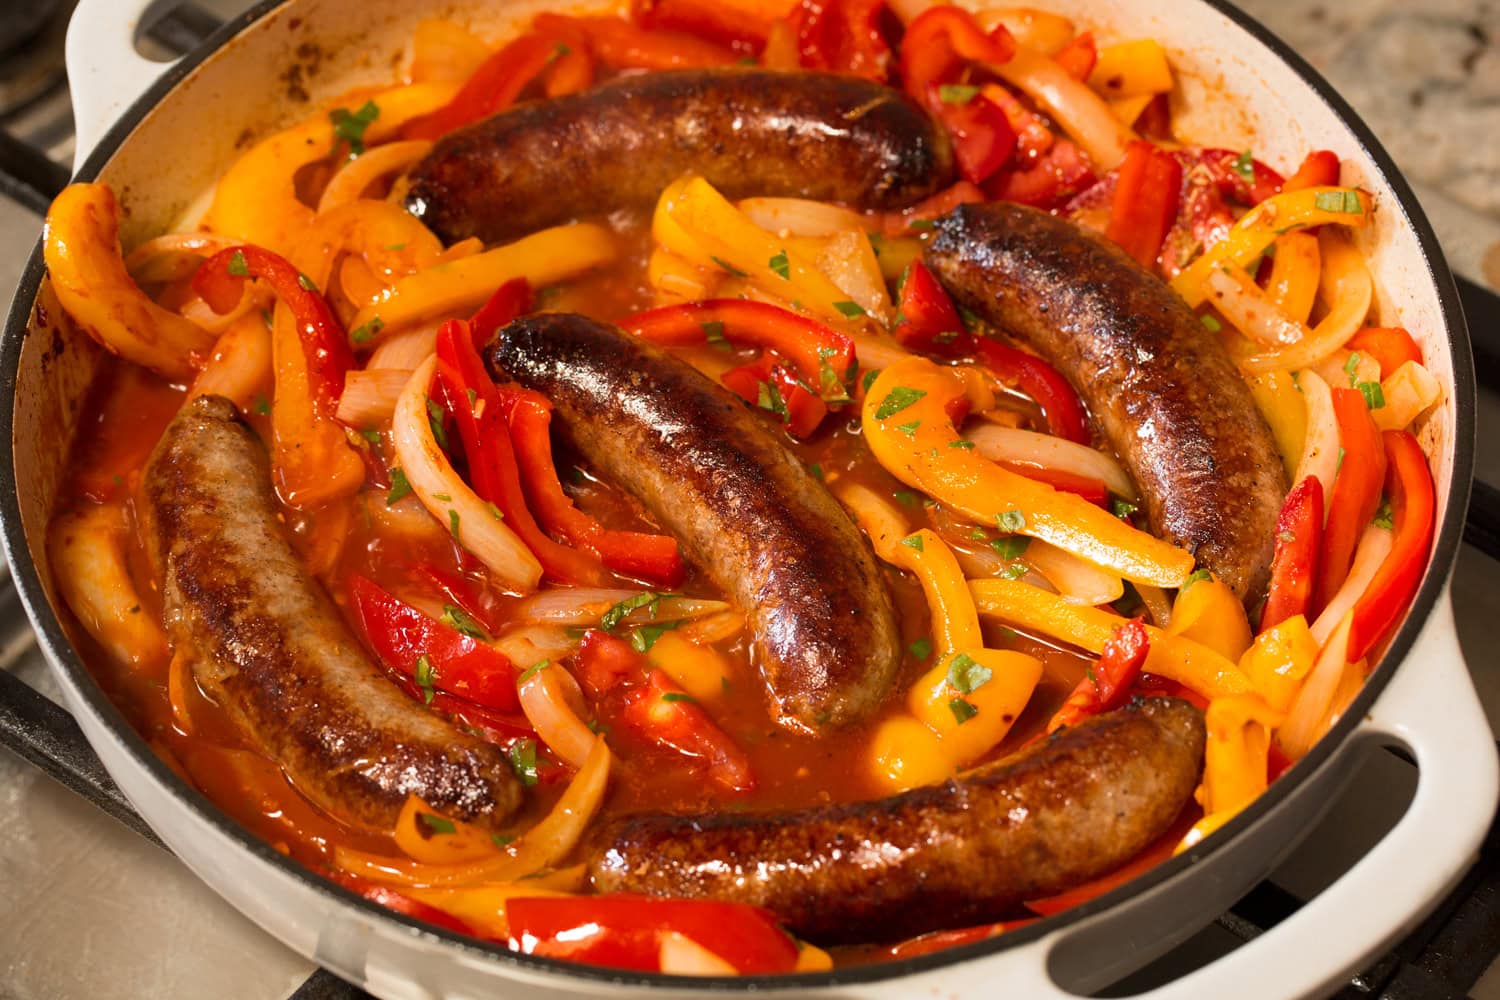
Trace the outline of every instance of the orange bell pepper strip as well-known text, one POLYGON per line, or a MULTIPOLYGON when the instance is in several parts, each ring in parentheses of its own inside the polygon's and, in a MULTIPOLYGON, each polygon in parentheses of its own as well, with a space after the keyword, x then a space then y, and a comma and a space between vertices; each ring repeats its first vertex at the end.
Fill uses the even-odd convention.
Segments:
POLYGON ((750 405, 765 409, 781 417, 789 434, 800 439, 809 436, 822 422, 828 411, 828 406, 787 366, 779 363, 775 353, 766 350, 756 362, 725 371, 720 377, 722 383, 750 405))
POLYGON ((1060 50, 1053 56, 1054 60, 1076 79, 1085 82, 1093 71, 1098 58, 1097 46, 1092 32, 1084 32, 1075 36, 1060 50))
POLYGON ((1362 659, 1393 629, 1402 610, 1409 604, 1424 574, 1435 528, 1436 499, 1432 475, 1425 455, 1414 437, 1408 431, 1385 431, 1382 436, 1386 462, 1386 491, 1390 503, 1394 537, 1392 548, 1354 609, 1348 656, 1352 662, 1362 659))
POLYGON ((1423 365, 1423 353, 1409 332, 1403 328, 1390 328, 1370 327, 1358 331, 1346 346, 1351 351, 1374 358, 1378 362, 1382 379, 1387 378, 1408 361, 1423 365))
POLYGON ((1338 184, 1340 176, 1340 160, 1336 154, 1326 149, 1309 152, 1295 173, 1287 179, 1282 186, 1283 193, 1317 187, 1332 187, 1338 184))
POLYGON ((663 30, 647 30, 623 18, 608 16, 571 16, 544 12, 533 20, 533 29, 546 37, 562 39, 569 46, 587 48, 600 62, 617 69, 643 69, 654 70, 700 68, 732 64, 738 61, 740 55, 729 48, 693 35, 663 30))
POLYGON ((980 357, 986 366, 1003 381, 1012 382, 1041 407, 1051 434, 1081 444, 1088 444, 1091 439, 1087 413, 1077 394, 1064 376, 1043 359, 987 337, 977 337, 975 341, 980 357))
POLYGON ((1216 827, 1249 804, 1268 786, 1269 730, 1282 725, 1285 715, 1272 709, 1257 695, 1238 695, 1213 699, 1205 715, 1207 738, 1203 787, 1203 802, 1208 819, 1217 819, 1216 827))
POLYGON ((1154 268, 1166 236, 1176 219, 1181 195, 1182 167, 1176 156, 1145 141, 1130 142, 1120 168, 1105 235, 1147 269, 1154 268))
POLYGON ((1336 388, 1331 391, 1339 430, 1341 457, 1329 502, 1317 585, 1314 594, 1314 610, 1321 610, 1337 591, 1348 574, 1357 542, 1379 507, 1382 487, 1386 472, 1386 456, 1379 431, 1370 415, 1366 399, 1359 390, 1336 388))
POLYGON ((945 407, 966 394, 965 381, 953 371, 916 356, 905 358, 884 369, 868 391, 862 410, 863 434, 880 464, 900 480, 983 523, 995 522, 1006 532, 1040 538, 1126 578, 1165 587, 1181 587, 1193 569, 1191 554, 1137 529, 1079 497, 1009 471, 965 448, 945 407))
POLYGON ((1322 548, 1324 516, 1323 492, 1320 479, 1308 475, 1288 493, 1278 518, 1276 538, 1268 594, 1261 616, 1260 629, 1265 631, 1294 616, 1309 614, 1314 583, 1319 579, 1319 562, 1322 548))
POLYGON ((884 0, 803 0, 787 17, 796 37, 800 65, 804 68, 851 74, 882 82, 888 78, 891 59, 891 49, 881 30, 881 20, 885 10, 884 0))
POLYGON ((1099 658, 1049 721, 1046 732, 1050 733, 1067 726, 1076 726, 1086 718, 1120 707, 1124 702, 1131 686, 1141 673, 1149 653, 1150 641, 1143 619, 1138 617, 1115 628, 1106 642, 1099 658))
POLYGON ((632 6, 632 14, 638 26, 652 31, 663 30, 694 35, 739 51, 758 54, 766 45, 772 24, 772 20, 744 7, 715 0, 637 0, 632 6))
POLYGON ((533 32, 515 39, 487 58, 475 71, 446 105, 407 122, 400 131, 403 138, 434 140, 458 128, 491 115, 512 105, 527 86, 561 55, 566 47, 554 36, 533 32))

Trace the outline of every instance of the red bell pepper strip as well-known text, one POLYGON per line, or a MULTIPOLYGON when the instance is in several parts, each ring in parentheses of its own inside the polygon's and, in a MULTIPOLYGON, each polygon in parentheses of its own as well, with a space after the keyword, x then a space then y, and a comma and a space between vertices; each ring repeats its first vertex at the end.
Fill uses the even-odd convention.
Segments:
POLYGON ((516 399, 510 410, 508 426, 525 491, 538 519, 547 531, 588 552, 614 572, 674 588, 686 575, 677 540, 669 536, 604 528, 598 521, 578 509, 563 490, 553 461, 550 431, 551 403, 533 392, 516 399))
POLYGON ((1170 858, 1177 847, 1201 815, 1196 809, 1185 809, 1172 826, 1134 858, 1118 869, 1054 896, 1024 902, 1025 907, 1041 917, 1047 917, 1079 905, 1104 894, 1115 888, 1128 882, 1170 858))
POLYGON ((1082 444, 1090 443, 1091 437, 1087 416, 1079 397, 1063 375, 1042 359, 987 337, 977 337, 975 341, 982 361, 1001 381, 1012 381, 1041 407, 1051 434, 1082 444))
POLYGON ((911 351, 960 357, 973 351, 973 337, 967 331, 949 295, 924 264, 919 260, 912 263, 901 280, 896 324, 892 332, 901 345, 911 351))
POLYGON ((343 327, 324 298, 298 270, 281 255, 249 244, 222 250, 203 264, 194 275, 192 287, 216 313, 226 314, 239 303, 246 279, 265 279, 296 320, 305 358, 314 407, 318 416, 332 420, 336 411, 347 372, 354 366, 353 353, 343 327))
POLYGON ((1308 475, 1288 493, 1278 517, 1276 538, 1268 594, 1261 616, 1260 630, 1267 630, 1296 615, 1310 616, 1314 584, 1319 578, 1319 563, 1323 541, 1324 505, 1321 481, 1308 475))
POLYGON ((984 185, 984 193, 989 199, 1008 201, 1046 209, 1054 209, 1095 182, 1095 175, 1076 144, 1066 139, 1057 139, 1043 155, 1028 166, 997 171, 984 185))
POLYGON ((322 872, 331 881, 355 893, 392 911, 456 933, 472 936, 473 930, 449 913, 405 895, 388 886, 382 885, 338 869, 329 869, 322 872))
POLYGON ((1014 56, 1015 41, 1002 24, 988 35, 969 11, 956 6, 938 5, 929 8, 911 22, 901 43, 900 68, 903 85, 908 94, 935 114, 940 113, 937 85, 953 81, 961 70, 965 60, 1004 64, 1014 56))
POLYGON ((744 8, 712 0, 638 0, 631 9, 636 23, 645 29, 675 31, 697 36, 741 52, 757 54, 765 47, 772 21, 744 8))
POLYGON ((1150 641, 1142 619, 1138 617, 1115 628, 1107 640, 1096 663, 1080 681, 1049 722, 1047 729, 1049 733, 1068 726, 1076 726, 1086 718, 1117 708, 1125 702, 1131 687, 1139 676, 1149 651, 1150 641))
POLYGON ((1348 658, 1352 661, 1365 657, 1394 627, 1415 593, 1425 571, 1434 533, 1436 501, 1433 479, 1425 455, 1413 435, 1406 431, 1384 431, 1382 440, 1386 461, 1386 489, 1391 509, 1394 536, 1392 549, 1377 571, 1365 593, 1355 605, 1348 658))
POLYGON ((623 722, 653 742, 707 763, 711 779, 731 793, 754 790, 756 783, 748 758, 712 720, 700 706, 659 668, 648 671, 646 684, 628 691, 621 717, 623 722))
POLYGON ((766 303, 737 299, 712 299, 642 311, 620 321, 620 328, 662 346, 680 346, 704 344, 720 334, 731 343, 765 348, 792 362, 805 384, 817 387, 817 396, 831 403, 847 402, 855 361, 854 343, 848 336, 810 318, 766 303))
POLYGON ((487 631, 493 633, 498 631, 500 623, 494 619, 495 607, 485 600, 480 591, 468 577, 438 567, 427 562, 415 567, 417 575, 432 583, 449 602, 474 619, 487 631))
POLYGON ((1296 172, 1286 180, 1282 187, 1283 192, 1301 190, 1306 188, 1338 185, 1340 176, 1340 161, 1336 154, 1327 150, 1318 150, 1308 154, 1296 172))
POLYGON ((804 0, 787 15, 796 38, 800 65, 804 68, 851 74, 882 82, 888 78, 892 51, 882 31, 881 22, 885 9, 884 0, 804 0))
POLYGON ((515 39, 485 59, 448 103, 432 112, 413 118, 401 128, 403 138, 434 140, 460 127, 489 116, 512 105, 528 85, 562 54, 564 48, 556 36, 532 32, 515 39))
POLYGON ((623 684, 640 682, 644 679, 645 663, 627 641, 598 629, 591 629, 584 634, 575 663, 575 676, 583 690, 596 702, 623 684))
POLYGON ((651 70, 701 68, 735 63, 740 56, 728 48, 689 34, 662 30, 646 30, 626 19, 609 16, 571 16, 544 12, 533 20, 533 30, 545 36, 561 39, 570 46, 587 48, 600 62, 617 69, 647 69, 651 70))
POLYGON ((1075 36, 1060 50, 1052 58, 1072 76, 1080 81, 1086 80, 1092 72, 1097 61, 1097 47, 1092 32, 1084 32, 1075 36))
MULTIPOLYGON (((476 732, 479 737, 498 746, 507 747, 519 739, 532 737, 536 734, 524 714, 498 712, 461 698, 438 691, 434 694, 429 708, 442 715, 450 717, 458 724, 476 732)), ((425 694, 408 678, 403 677, 404 686, 412 697, 425 699, 425 694)), ((542 771, 543 776, 550 772, 542 771)))
POLYGON ((1406 361, 1423 364, 1423 356, 1420 348, 1407 330, 1403 328, 1388 328, 1370 327, 1358 331, 1346 345, 1349 350, 1372 357, 1378 362, 1382 379, 1388 377, 1406 361))
POLYGON ((1074 494, 1099 506, 1105 506, 1109 498, 1108 488, 1103 481, 1062 470, 1004 462, 998 462, 1002 467, 1033 480, 1046 483, 1056 489, 1074 494))
POLYGON ((1133 688, 1133 693, 1145 697, 1169 697, 1184 700, 1201 710, 1206 710, 1208 706, 1208 699, 1180 682, 1158 675, 1143 673, 1133 688))
POLYGON ((799 439, 807 437, 820 425, 828 410, 826 404, 809 390, 787 366, 777 363, 777 357, 767 350, 756 362, 725 371, 720 377, 721 382, 748 404, 773 412, 782 418, 788 432, 799 439))
POLYGON ((366 643, 387 669, 411 679, 425 692, 435 688, 459 696, 478 705, 502 711, 514 710, 518 705, 515 668, 503 654, 483 640, 465 634, 403 602, 364 576, 352 575, 347 583, 352 609, 366 643))
POLYGON ((883 948, 879 954, 882 959, 907 959, 930 954, 967 944, 988 939, 1004 933, 1010 932, 1035 922, 1035 917, 1019 919, 958 929, 930 932, 883 948))
POLYGON ((1185 168, 1190 170, 1194 160, 1204 166, 1214 181, 1221 195, 1244 205, 1252 206, 1281 192, 1285 183, 1281 175, 1262 162, 1252 158, 1245 162, 1246 154, 1224 149, 1203 149, 1195 158, 1189 151, 1181 151, 1178 155, 1185 168))
POLYGON ((981 184, 1013 158, 1018 144, 1018 138, 1003 108, 978 93, 960 102, 938 99, 934 103, 937 114, 953 138, 955 155, 961 178, 975 184, 981 184))
POLYGON ((623 968, 659 970, 660 935, 673 931, 690 939, 734 967, 740 974, 763 975, 789 972, 796 966, 798 949, 794 940, 781 929, 770 911, 740 903, 668 899, 622 894, 581 897, 515 897, 505 903, 513 950, 623 968))
POLYGON ((515 278, 501 285, 468 321, 475 349, 482 349, 500 329, 532 308, 533 300, 532 289, 525 278, 515 278))
POLYGON ((1182 168, 1175 156, 1148 142, 1136 141, 1131 143, 1120 167, 1106 234, 1140 264, 1149 269, 1154 267, 1166 236, 1176 219, 1182 184, 1182 168))
POLYGON ((1380 434, 1370 415, 1364 395, 1359 390, 1335 388, 1332 393, 1342 455, 1329 503, 1324 533, 1324 544, 1313 609, 1314 615, 1326 606, 1347 576, 1359 538, 1375 514, 1380 502, 1382 485, 1386 471, 1386 458, 1380 434))
POLYGON ((515 450, 506 425, 503 395, 485 373, 467 324, 453 319, 443 324, 437 335, 437 379, 442 388, 444 408, 457 425, 468 465, 471 484, 479 498, 495 505, 503 518, 535 555, 549 578, 576 585, 599 585, 608 578, 601 565, 589 555, 553 541, 537 524, 525 502, 515 450))
POLYGON ((564 45, 565 51, 559 49, 559 54, 543 73, 543 89, 546 97, 553 98, 577 92, 588 88, 593 84, 596 72, 595 59, 587 48, 575 48, 564 45))

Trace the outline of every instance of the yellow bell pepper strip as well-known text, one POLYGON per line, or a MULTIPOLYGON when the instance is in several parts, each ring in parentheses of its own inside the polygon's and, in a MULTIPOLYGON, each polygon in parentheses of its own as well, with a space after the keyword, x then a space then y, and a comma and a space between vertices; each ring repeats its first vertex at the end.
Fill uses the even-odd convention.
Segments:
POLYGON ((1297 463, 1304 449, 1308 425, 1307 405, 1290 372, 1283 370, 1273 370, 1248 375, 1246 380, 1257 406, 1271 430, 1289 479, 1295 474, 1297 463))
POLYGON ((1165 51, 1159 43, 1152 39, 1139 39, 1098 48, 1097 58, 1087 79, 1089 86, 1106 98, 1114 100, 1154 95, 1171 91, 1173 87, 1173 78, 1165 51))
POLYGON ((933 530, 922 529, 906 537, 885 556, 893 564, 916 575, 923 589, 932 623, 932 636, 935 647, 942 654, 984 645, 978 614, 961 568, 951 550, 933 530))
POLYGON ((1267 286, 1268 295, 1279 311, 1288 318, 1300 324, 1307 324, 1316 297, 1321 269, 1321 254, 1317 238, 1314 234, 1305 232, 1291 232, 1277 238, 1270 277, 1267 286))
POLYGON ((430 807, 417 796, 409 795, 397 819, 393 836, 397 845, 413 861, 429 864, 460 864, 498 856, 500 849, 488 833, 470 823, 445 817, 430 807))
POLYGON ((1208 275, 1219 267, 1244 268, 1259 257, 1278 236, 1315 226, 1338 225, 1360 228, 1367 226, 1374 203, 1368 194, 1351 188, 1315 187, 1280 194, 1268 199, 1246 213, 1222 240, 1214 244, 1172 280, 1171 285, 1191 306, 1197 307, 1208 297, 1208 275))
POLYGON ((1283 713, 1289 709, 1305 677, 1315 662, 1319 649, 1305 617, 1298 613, 1261 632, 1239 660, 1240 669, 1248 676, 1256 691, 1273 710, 1283 713))
POLYGON ((1167 631, 1196 641, 1236 662, 1251 645, 1251 629, 1242 603, 1225 584, 1211 577, 1207 579, 1192 580, 1177 593, 1167 631))
POLYGON ((943 750, 939 735, 921 721, 906 712, 897 712, 881 721, 873 734, 869 750, 870 762, 870 775, 883 792, 892 793, 941 782, 952 776, 955 769, 943 750))
MULTIPOLYGON (((1125 622, 1117 615, 1101 609, 1070 604, 1058 596, 1023 582, 997 579, 973 580, 968 584, 980 616, 991 616, 1023 631, 1057 639, 1099 655, 1116 628, 1125 622)), ((1179 683, 1209 699, 1253 691, 1250 680, 1235 664, 1201 643, 1146 625, 1151 647, 1144 670, 1179 683)))
POLYGON ((1243 353, 1249 342, 1236 344, 1235 359, 1242 370, 1252 372, 1280 369, 1297 369, 1310 367, 1329 358, 1352 338, 1368 314, 1373 297, 1373 283, 1363 256, 1344 232, 1336 227, 1321 229, 1317 237, 1323 264, 1319 278, 1319 297, 1331 305, 1326 315, 1297 342, 1251 354, 1243 353))
POLYGON ((525 278, 534 288, 561 281, 613 260, 617 255, 616 241, 607 228, 590 223, 577 223, 541 230, 512 243, 458 260, 442 263, 398 280, 384 300, 362 307, 350 324, 352 331, 365 328, 378 318, 385 334, 427 320, 468 311, 484 302, 500 286, 517 278, 525 278))
POLYGON ((71 184, 60 193, 48 210, 43 243, 44 256, 58 300, 70 317, 104 348, 173 381, 189 381, 213 352, 215 337, 190 321, 157 305, 138 288, 127 272, 118 240, 120 214, 113 191, 105 184, 71 184))
POLYGON ((1197 794, 1206 814, 1183 839, 1177 851, 1187 849, 1223 825, 1263 792, 1268 784, 1270 730, 1282 724, 1284 715, 1271 709, 1259 698, 1251 694, 1213 699, 1204 715, 1207 733, 1204 780, 1197 794))
POLYGON ((907 357, 884 369, 867 393, 862 410, 863 434, 880 464, 900 480, 981 522, 996 522, 1004 532, 1039 538, 1128 579, 1166 587, 1180 587, 1193 569, 1192 555, 1137 529, 1083 499, 1005 469, 965 448, 947 409, 965 395, 965 383, 955 372, 918 357, 907 357))

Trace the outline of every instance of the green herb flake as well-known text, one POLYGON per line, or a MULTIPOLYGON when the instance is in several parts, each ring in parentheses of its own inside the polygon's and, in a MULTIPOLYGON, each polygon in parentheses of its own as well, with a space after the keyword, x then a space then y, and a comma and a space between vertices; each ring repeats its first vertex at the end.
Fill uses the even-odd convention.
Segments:
POLYGON ((991 548, 1004 559, 1011 560, 1018 558, 1025 552, 1030 543, 1030 539, 1024 536, 1011 535, 1001 538, 996 538, 989 543, 991 548))
POLYGON ((366 429, 359 432, 362 437, 371 444, 379 444, 381 437, 381 432, 376 429, 366 429))
POLYGON ((397 252, 405 250, 408 244, 404 242, 400 242, 387 245, 383 248, 388 251, 397 252))
POLYGON ((907 228, 913 230, 926 230, 935 228, 935 220, 928 218, 918 218, 908 221, 907 228))
POLYGON ((1340 446, 1336 464, 1336 475, 1340 472, 1346 453, 1346 449, 1342 446, 1340 446))
POLYGON ((651 649, 665 632, 679 627, 685 623, 681 620, 640 626, 631 633, 630 643, 635 652, 646 653, 651 649))
POLYGON ((1117 498, 1111 498, 1111 511, 1114 516, 1123 520, 1127 520, 1138 511, 1138 506, 1125 500, 1117 498))
POLYGON ((1211 332, 1216 333, 1221 331, 1222 325, 1215 317, 1209 314, 1205 314, 1199 318, 1203 326, 1211 332))
POLYGON ((919 552, 924 551, 924 546, 923 539, 919 532, 905 537, 899 544, 912 548, 919 552))
POLYGON ((525 671, 518 676, 517 681, 518 686, 525 683, 542 670, 549 666, 551 661, 545 658, 529 666, 525 671))
POLYGON ((504 848, 511 844, 516 838, 512 835, 506 835, 495 833, 491 833, 490 838, 496 847, 504 848))
POLYGON ((1018 508, 1012 508, 997 515, 997 524, 1001 531, 1010 534, 1021 532, 1026 527, 1026 520, 1024 515, 1018 508))
POLYGON ((717 265, 732 276, 737 277, 748 277, 747 272, 741 270, 718 257, 710 255, 710 259, 717 265))
POLYGON ((789 280, 790 272, 789 259, 784 249, 769 259, 768 264, 770 269, 784 280, 789 280))
POLYGON ((856 318, 866 315, 866 311, 862 306, 855 302, 851 301, 838 301, 833 303, 833 307, 837 310, 844 316, 850 318, 856 318))
POLYGON ((971 693, 990 681, 993 675, 991 669, 979 663, 963 652, 954 655, 949 661, 946 679, 949 685, 965 695, 971 693))
POLYGON ((1180 589, 1184 591, 1197 582, 1213 579, 1210 571, 1206 569, 1199 569, 1189 575, 1180 589))
POLYGON ((445 603, 440 620, 464 635, 476 639, 487 641, 489 636, 474 618, 457 606, 445 603))
POLYGON ((227 265, 227 273, 232 276, 239 277, 248 277, 249 273, 248 265, 245 256, 241 250, 235 250, 232 255, 227 265))
POLYGON ((379 117, 379 107, 372 101, 366 101, 364 105, 352 112, 347 109, 340 108, 332 111, 329 116, 332 123, 335 142, 343 141, 349 144, 349 157, 353 158, 363 154, 365 150, 365 129, 379 117))
POLYGON ((429 424, 432 435, 438 446, 445 451, 448 449, 448 443, 445 426, 445 413, 442 407, 431 398, 426 397, 426 407, 429 418, 429 424))
POLYGON ((434 689, 436 678, 435 671, 426 655, 422 655, 416 659, 413 672, 414 680, 422 691, 424 704, 430 705, 434 697, 434 689))
POLYGON ((650 616, 655 619, 656 605, 669 594, 648 591, 634 595, 619 602, 609 608, 600 619, 599 627, 604 631, 613 632, 623 620, 633 612, 644 607, 650 608, 650 616))
POLYGON ((1027 575, 1029 568, 1026 564, 1019 562, 1014 562, 1004 568, 999 575, 1001 579, 1008 580, 1017 580, 1027 575))
POLYGON ((485 506, 494 519, 504 521, 504 516, 501 510, 492 502, 487 502, 485 506))
POLYGON ((811 463, 806 466, 808 471, 816 480, 823 481, 825 477, 823 469, 819 463, 811 463))
POLYGON ((351 340, 355 343, 366 343, 374 339, 385 326, 380 316, 373 316, 371 320, 355 329, 351 334, 351 340))
POLYGON ((925 390, 919 390, 901 386, 897 386, 891 390, 877 408, 875 415, 877 420, 884 420, 916 403, 927 394, 925 390))
POLYGON ((820 386, 822 391, 821 396, 825 401, 841 403, 850 401, 845 382, 834 369, 831 360, 838 352, 833 348, 826 347, 818 349, 820 386))
POLYGON ((1359 382, 1355 387, 1363 394, 1368 408, 1372 410, 1384 407, 1386 403, 1381 383, 1377 381, 1359 382))
POLYGON ((456 833, 456 826, 450 819, 427 813, 418 812, 417 817, 422 827, 427 831, 427 835, 449 835, 456 833))
POLYGON ((538 782, 537 745, 533 739, 526 737, 513 742, 507 751, 507 758, 512 769, 524 786, 535 786, 538 782))
POLYGON ((880 375, 880 370, 876 369, 866 370, 863 379, 862 388, 865 393, 869 392, 873 384, 880 375))
POLYGON ((911 642, 908 646, 908 650, 913 658, 924 661, 931 655, 932 649, 932 641, 926 637, 921 637, 911 642))
POLYGON ((262 395, 255 396, 254 409, 257 414, 264 415, 270 415, 272 411, 271 405, 268 399, 262 395))
POLYGON ((955 304, 961 319, 967 329, 971 330, 983 324, 983 319, 978 314, 964 306, 959 304, 955 304))
POLYGON ((898 502, 905 506, 912 507, 917 506, 920 502, 920 497, 916 493, 906 490, 901 490, 893 492, 893 498, 898 502))
POLYGON ((943 103, 959 105, 968 104, 980 91, 979 86, 956 84, 944 84, 939 86, 939 98, 943 103))
POLYGON ((387 506, 392 505, 412 493, 412 489, 403 469, 395 466, 391 470, 391 487, 386 499, 387 506))
POLYGON ((444 493, 434 493, 432 497, 440 502, 451 502, 452 498, 450 494, 444 493))
POLYGON ((961 725, 978 715, 978 708, 971 703, 961 698, 949 699, 948 706, 958 724, 961 725))
POLYGON ((315 293, 319 291, 318 287, 309 276, 299 271, 298 276, 298 283, 301 288, 306 291, 315 293))
POLYGON ((725 324, 721 321, 708 321, 700 324, 709 345, 718 350, 727 351, 733 350, 725 335, 725 324))
POLYGON ((896 430, 908 436, 913 436, 921 424, 922 421, 918 420, 897 426, 896 430))
POLYGON ((1394 530, 1393 512, 1391 507, 1389 501, 1383 500, 1372 521, 1375 526, 1388 530, 1394 530))
POLYGON ((1355 386, 1356 374, 1361 358, 1359 352, 1354 352, 1349 355, 1343 367, 1343 370, 1349 378, 1350 385, 1355 386))
POLYGON ((689 694, 682 692, 666 692, 661 697, 661 701, 669 703, 682 703, 697 704, 697 701, 689 694))
POLYGON ((450 532, 455 541, 460 541, 460 515, 458 511, 450 508, 447 513, 449 522, 450 532))
POLYGON ((758 382, 757 407, 772 412, 785 419, 789 419, 789 411, 779 389, 774 383, 767 381, 758 382))
POLYGON ((1248 182, 1254 182, 1255 175, 1252 152, 1247 149, 1241 153, 1233 163, 1233 170, 1248 182))
POLYGON ((973 450, 975 447, 975 443, 971 441, 963 439, 957 439, 949 443, 949 448, 965 450, 973 450))
POLYGON ((1350 190, 1335 190, 1322 192, 1315 196, 1315 207, 1319 210, 1330 212, 1346 214, 1363 214, 1364 208, 1357 192, 1350 190))

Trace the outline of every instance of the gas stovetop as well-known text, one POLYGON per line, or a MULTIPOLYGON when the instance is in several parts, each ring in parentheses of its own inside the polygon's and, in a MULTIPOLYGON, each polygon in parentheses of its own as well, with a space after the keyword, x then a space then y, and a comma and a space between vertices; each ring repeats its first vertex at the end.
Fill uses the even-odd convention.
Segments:
MULTIPOLYGON (((209 989, 223 997, 352 998, 366 995, 290 953, 227 908, 164 853, 159 842, 104 771, 69 714, 62 707, 9 578, 0 566, 0 739, 0 785, 0 822, 0 882, 12 891, 0 894, 0 997, 192 995, 209 989), (62 794, 40 771, 79 797, 62 794)), ((27 10, 0 11, 0 231, 0 299, 14 287, 52 195, 67 181, 73 138, 58 46, 70 3, 33 1, 27 10)), ((1371 749, 1331 812, 1277 870, 1197 936, 1101 995, 1125 997, 1185 973, 1243 944, 1290 916, 1365 854, 1402 815, 1417 783, 1415 767, 1391 750, 1371 749)), ((1495 656, 1500 602, 1500 497, 1500 456, 1500 296, 1463 277, 1460 281, 1480 382, 1479 473, 1452 592, 1460 639, 1493 728, 1500 719, 1500 664, 1495 656)), ((1493 830, 1474 868, 1432 917, 1335 994, 1341 998, 1500 998, 1500 971, 1490 971, 1500 950, 1500 836, 1493 830)), ((245 7, 243 0, 207 0, 203 6, 186 4, 148 30, 146 44, 181 53, 206 36, 218 19, 245 7)))

